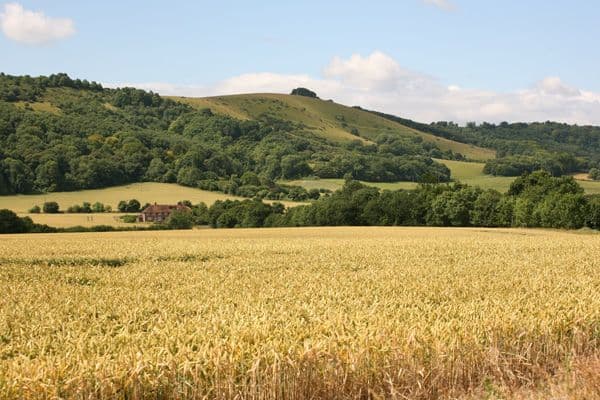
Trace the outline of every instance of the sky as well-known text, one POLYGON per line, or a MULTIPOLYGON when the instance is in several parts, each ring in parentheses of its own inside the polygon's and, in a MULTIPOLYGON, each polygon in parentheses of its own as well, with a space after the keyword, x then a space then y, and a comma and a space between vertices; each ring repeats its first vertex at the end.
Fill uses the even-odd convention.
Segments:
POLYGON ((553 121, 600 125, 600 0, 453 0, 287 1, 281 0, 231 1, 107 1, 99 2, 54 0, 0 2, 0 72, 16 75, 46 75, 63 71, 73 77, 97 81, 107 86, 135 86, 168 95, 202 96, 257 92, 290 92, 294 87, 305 86, 317 92, 320 97, 349 105, 357 105, 425 122, 451 120, 456 122, 553 121))

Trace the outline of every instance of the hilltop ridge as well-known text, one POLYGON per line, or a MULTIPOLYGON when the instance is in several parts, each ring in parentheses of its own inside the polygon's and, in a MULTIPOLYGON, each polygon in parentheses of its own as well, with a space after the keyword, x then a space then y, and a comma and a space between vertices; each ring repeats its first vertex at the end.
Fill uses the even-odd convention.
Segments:
POLYGON ((242 119, 278 118, 302 124, 312 132, 319 136, 332 141, 340 143, 356 140, 360 140, 366 143, 373 143, 379 134, 393 134, 408 138, 419 138, 426 142, 433 144, 442 151, 456 153, 475 161, 484 161, 495 158, 495 151, 474 145, 460 142, 437 136, 382 117, 357 107, 350 107, 339 104, 331 100, 323 100, 311 97, 273 93, 244 94, 198 98, 168 96, 172 99, 192 106, 198 109, 209 108, 215 112, 242 119))

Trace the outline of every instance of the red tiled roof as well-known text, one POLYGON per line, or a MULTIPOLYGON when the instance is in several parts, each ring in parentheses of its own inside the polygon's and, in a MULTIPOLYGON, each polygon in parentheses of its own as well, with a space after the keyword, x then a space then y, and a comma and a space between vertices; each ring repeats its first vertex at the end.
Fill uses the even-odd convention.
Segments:
POLYGON ((144 210, 143 208, 142 213, 147 214, 152 214, 169 212, 173 210, 191 211, 190 210, 190 208, 184 205, 179 204, 177 205, 164 205, 154 204, 147 206, 144 210))

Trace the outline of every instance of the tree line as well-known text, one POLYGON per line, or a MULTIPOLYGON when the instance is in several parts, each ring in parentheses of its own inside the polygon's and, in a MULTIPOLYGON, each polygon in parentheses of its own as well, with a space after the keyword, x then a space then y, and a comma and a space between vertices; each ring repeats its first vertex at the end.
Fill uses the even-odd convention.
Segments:
POLYGON ((537 171, 530 174, 525 174, 514 181, 506 195, 492 189, 486 190, 458 183, 444 184, 422 184, 414 190, 383 191, 349 179, 341 190, 306 205, 286 209, 279 203, 267 204, 258 200, 234 200, 218 201, 208 208, 204 203, 192 207, 191 224, 200 225, 209 225, 216 228, 251 227, 341 226, 442 226, 465 227, 533 227, 575 229, 586 227, 600 230, 600 195, 585 195, 583 190, 572 177, 554 177, 546 171, 537 171))
POLYGON ((503 122, 499 124, 487 123, 478 124, 471 122, 463 126, 447 121, 441 121, 429 124, 425 124, 388 114, 370 111, 375 114, 413 128, 452 140, 497 150, 497 158, 486 162, 485 172, 493 175, 508 176, 518 176, 524 173, 543 169, 556 176, 576 172, 588 171, 600 168, 600 127, 572 125, 554 122, 516 123, 503 122))
MULTIPOLYGON (((192 212, 174 211, 164 225, 156 225, 151 229, 186 229, 198 225, 209 225, 214 228, 257 227, 342 226, 438 226, 461 227, 534 227, 572 229, 583 228, 600 229, 600 195, 584 195, 583 190, 572 177, 554 177, 544 170, 529 174, 525 174, 514 181, 506 195, 492 189, 486 190, 458 183, 444 184, 422 184, 412 190, 383 191, 349 179, 342 188, 331 195, 323 197, 309 204, 286 209, 281 203, 268 204, 258 199, 216 201, 210 208, 204 202, 196 205, 186 202, 192 212)), ((34 224, 26 216, 16 229, 33 232, 55 229, 34 224)), ((6 227, 19 218, 13 213, 5 209, 0 216, 0 232, 8 232, 6 227), (13 222, 5 222, 8 217, 13 222)))

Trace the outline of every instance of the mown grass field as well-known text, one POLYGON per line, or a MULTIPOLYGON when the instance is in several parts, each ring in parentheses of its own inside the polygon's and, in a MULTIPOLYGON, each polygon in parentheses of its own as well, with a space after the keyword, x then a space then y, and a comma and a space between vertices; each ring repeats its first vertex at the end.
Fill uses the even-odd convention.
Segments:
MULTIPOLYGON (((447 160, 435 159, 437 161, 446 165, 451 171, 451 178, 472 186, 478 186, 484 189, 494 189, 502 192, 506 192, 515 178, 489 175, 483 173, 484 163, 447 160)), ((282 183, 301 186, 307 189, 319 188, 324 188, 334 191, 341 188, 344 183, 344 179, 303 179, 297 180, 280 181, 282 183)), ((408 189, 412 189, 418 185, 413 182, 394 182, 390 183, 372 182, 363 182, 364 184, 389 190, 408 189)), ((583 187, 586 193, 591 194, 600 194, 600 182, 583 179, 588 174, 580 174, 575 176, 579 185, 583 187)))
POLYGON ((237 95, 200 98, 172 97, 172 99, 186 103, 198 108, 209 108, 215 112, 241 119, 257 118, 263 115, 269 115, 281 119, 303 124, 310 132, 336 142, 345 142, 359 139, 368 142, 375 139, 379 134, 388 133, 411 137, 417 136, 426 141, 436 143, 441 150, 450 150, 461 153, 469 158, 477 160, 486 160, 495 157, 495 151, 442 138, 416 130, 359 109, 345 106, 329 101, 300 96, 294 96, 282 94, 244 94, 237 95), (351 133, 353 128, 358 129, 359 137, 351 133))
POLYGON ((452 178, 466 184, 474 186, 478 186, 484 189, 494 189, 502 192, 506 192, 515 178, 513 177, 494 176, 485 174, 483 171, 485 164, 483 163, 448 160, 435 160, 446 165, 450 169, 452 178))
MULTIPOLYGON (((97 201, 109 205, 116 211, 119 200, 137 199, 142 205, 146 203, 173 204, 183 200, 189 200, 194 204, 201 202, 211 205, 217 200, 236 199, 240 200, 244 198, 186 187, 174 184, 147 182, 148 183, 138 183, 101 189, 88 190, 69 192, 59 192, 36 195, 22 195, 0 196, 0 209, 9 209, 19 213, 26 213, 35 205, 42 206, 45 201, 55 201, 59 203, 61 210, 65 210, 70 206, 87 201, 93 204, 97 201)), ((299 203, 285 202, 286 206, 293 206, 299 203)))
MULTIPOLYGON (((452 178, 473 186, 478 186, 485 189, 495 189, 501 192, 506 192, 515 178, 511 177, 494 176, 485 174, 483 171, 485 164, 481 163, 458 161, 448 160, 435 160, 445 164, 451 170, 452 178)), ((583 187, 586 193, 591 194, 600 194, 600 182, 581 179, 588 174, 577 174, 575 177, 577 183, 583 187)))
POLYGON ((410 399, 466 398, 589 399, 598 398, 600 358, 600 235, 551 231, 517 230, 407 228, 312 228, 304 229, 252 229, 3 236, 0 247, 0 399, 214 398, 219 399, 385 398, 410 399))
MULTIPOLYGON (((325 179, 309 179, 287 180, 280 180, 279 183, 290 185, 301 186, 308 190, 313 189, 327 189, 333 191, 343 188, 344 183, 344 179, 339 179, 327 178, 325 179)), ((413 182, 371 182, 361 181, 364 185, 374 186, 384 190, 413 189, 419 184, 413 182)))

